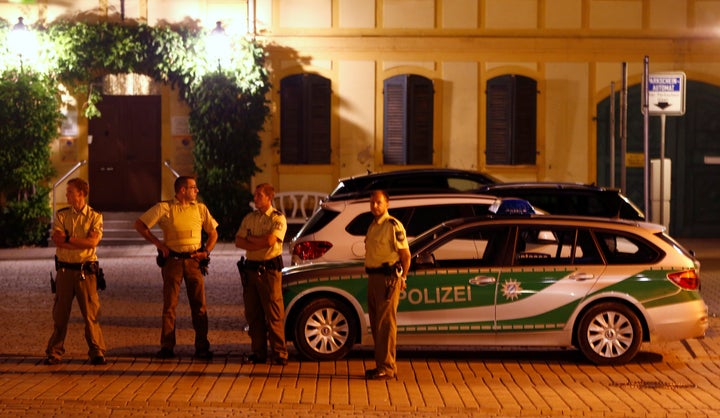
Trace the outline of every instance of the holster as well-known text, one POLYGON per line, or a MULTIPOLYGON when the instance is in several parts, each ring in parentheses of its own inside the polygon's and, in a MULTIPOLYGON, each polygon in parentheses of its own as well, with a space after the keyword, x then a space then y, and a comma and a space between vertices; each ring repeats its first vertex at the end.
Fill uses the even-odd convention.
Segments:
POLYGON ((246 272, 244 267, 245 263, 245 258, 243 255, 239 261, 238 259, 237 266, 238 270, 241 280, 241 284, 242 284, 244 288, 247 284, 247 272, 246 272))
POLYGON ((403 272, 402 264, 398 261, 389 268, 391 268, 390 273, 386 277, 386 294, 385 296, 388 300, 393 289, 398 283, 401 280, 403 272))
POLYGON ((158 249, 157 252, 156 260, 156 264, 161 268, 164 266, 167 260, 167 258, 165 257, 160 249, 158 249))
POLYGON ((51 291, 54 295, 56 292, 56 283, 53 276, 52 272, 50 272, 50 281, 51 291))
POLYGON ((101 291, 106 289, 106 282, 103 269, 99 268, 96 277, 96 284, 97 290, 101 291))

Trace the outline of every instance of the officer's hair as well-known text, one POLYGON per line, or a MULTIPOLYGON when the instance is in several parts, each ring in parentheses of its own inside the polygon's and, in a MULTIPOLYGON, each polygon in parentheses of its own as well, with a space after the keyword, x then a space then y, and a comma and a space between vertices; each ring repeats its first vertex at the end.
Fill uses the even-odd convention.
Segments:
POLYGON ((378 189, 375 190, 374 189, 371 195, 371 196, 378 195, 376 194, 382 195, 385 199, 386 201, 390 201, 388 193, 384 190, 378 189))
POLYGON ((84 180, 80 178, 76 177, 77 178, 70 179, 67 183, 67 185, 71 185, 77 189, 79 191, 86 197, 89 195, 89 184, 84 180))
POLYGON ((262 183, 256 186, 256 191, 258 190, 262 190, 262 192, 272 200, 274 198, 274 194, 275 194, 274 188, 271 184, 267 183, 262 183))
POLYGON ((180 176, 178 177, 177 177, 174 183, 174 189, 175 193, 178 193, 182 187, 187 187, 188 183, 189 180, 194 179, 196 179, 192 176, 180 176))

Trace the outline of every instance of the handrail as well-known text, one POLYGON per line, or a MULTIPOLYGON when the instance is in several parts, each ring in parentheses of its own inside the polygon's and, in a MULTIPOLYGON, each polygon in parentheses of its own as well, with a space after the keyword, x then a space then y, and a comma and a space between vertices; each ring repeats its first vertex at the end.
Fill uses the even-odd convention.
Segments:
POLYGON ((180 174, 174 169, 172 167, 169 160, 165 160, 163 164, 164 164, 164 166, 168 168, 176 178, 180 177, 180 174))
POLYGON ((87 164, 87 160, 82 160, 74 165, 71 169, 56 182, 53 184, 52 195, 52 200, 53 220, 56 212, 56 189, 60 183, 61 183, 66 179, 73 173, 83 165, 87 164))

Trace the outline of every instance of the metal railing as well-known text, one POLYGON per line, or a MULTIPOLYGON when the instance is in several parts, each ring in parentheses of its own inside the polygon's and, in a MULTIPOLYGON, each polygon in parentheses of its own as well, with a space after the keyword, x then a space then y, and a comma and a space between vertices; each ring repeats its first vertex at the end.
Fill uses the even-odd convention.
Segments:
POLYGON ((164 164, 164 166, 170 170, 175 177, 176 178, 180 177, 180 174, 174 169, 172 167, 169 160, 165 160, 163 164, 164 164))
POLYGON ((64 181, 73 173, 83 165, 87 164, 87 160, 82 160, 74 165, 71 169, 56 182, 53 184, 52 193, 52 202, 53 220, 56 212, 56 190, 59 185, 64 181))

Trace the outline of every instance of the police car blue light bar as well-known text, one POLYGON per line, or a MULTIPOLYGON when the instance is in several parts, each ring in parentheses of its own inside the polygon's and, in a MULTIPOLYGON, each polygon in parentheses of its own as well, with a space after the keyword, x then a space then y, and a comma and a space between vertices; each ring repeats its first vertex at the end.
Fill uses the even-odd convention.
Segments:
POLYGON ((488 208, 489 212, 499 215, 525 215, 538 214, 535 209, 527 200, 515 198, 507 198, 503 199, 499 199, 488 208))

